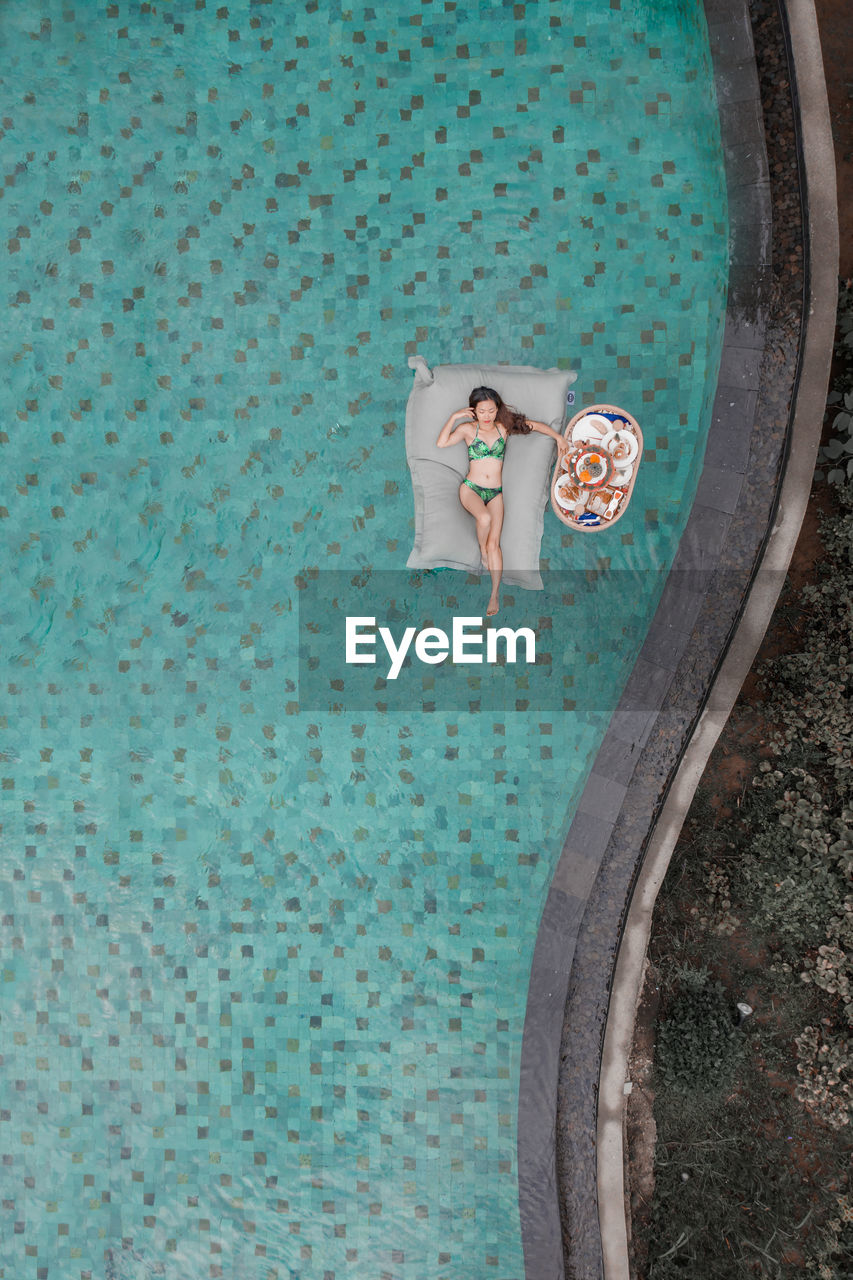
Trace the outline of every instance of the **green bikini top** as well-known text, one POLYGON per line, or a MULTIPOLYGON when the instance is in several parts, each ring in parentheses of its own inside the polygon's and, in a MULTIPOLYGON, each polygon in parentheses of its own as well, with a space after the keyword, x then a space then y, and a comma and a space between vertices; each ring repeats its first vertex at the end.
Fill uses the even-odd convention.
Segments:
POLYGON ((479 436, 479 422, 475 438, 468 447, 469 460, 484 458, 488 456, 501 459, 504 455, 506 438, 500 434, 492 446, 488 446, 479 436))

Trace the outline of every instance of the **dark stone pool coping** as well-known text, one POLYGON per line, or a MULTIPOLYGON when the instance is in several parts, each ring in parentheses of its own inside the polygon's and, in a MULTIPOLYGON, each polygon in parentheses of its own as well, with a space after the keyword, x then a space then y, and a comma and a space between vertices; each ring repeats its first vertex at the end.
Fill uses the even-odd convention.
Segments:
MULTIPOLYGON (((605 1028, 618 948, 633 890, 657 819, 738 626, 777 517, 806 330, 803 217, 796 111, 787 54, 787 17, 769 0, 706 0, 729 197, 730 237, 729 294, 721 366, 704 464, 694 505, 647 638, 598 753, 560 857, 544 910, 533 959, 522 1053, 518 1124, 519 1200, 527 1280, 596 1280, 604 1274, 598 1208, 597 1157, 598 1090, 605 1028)), ((764 566, 761 574, 777 574, 776 591, 785 571, 764 566)))

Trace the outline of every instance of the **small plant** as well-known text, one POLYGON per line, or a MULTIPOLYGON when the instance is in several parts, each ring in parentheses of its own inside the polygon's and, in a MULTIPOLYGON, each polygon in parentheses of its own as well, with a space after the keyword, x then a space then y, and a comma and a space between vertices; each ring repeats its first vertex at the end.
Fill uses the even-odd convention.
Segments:
POLYGON ((734 1064, 741 1055, 743 1038, 736 1029, 732 1007, 721 984, 712 980, 706 968, 680 970, 680 990, 668 1004, 664 1020, 658 1025, 655 1060, 655 1069, 661 1084, 683 1091, 702 1092, 718 1089, 730 1079, 734 1064))
POLYGON ((818 947, 816 957, 806 957, 801 977, 804 981, 813 983, 831 995, 839 998, 848 1025, 853 1024, 853 895, 848 895, 841 904, 840 911, 828 921, 826 929, 826 942, 818 947))
POLYGON ((853 1202, 848 1195, 835 1194, 835 1214, 826 1222, 822 1231, 813 1243, 812 1251, 805 1261, 805 1271, 814 1280, 849 1280, 853 1266, 853 1202))
POLYGON ((731 887, 730 878, 726 871, 716 863, 705 861, 702 865, 705 872, 704 881, 707 892, 704 907, 691 907, 691 914, 696 916, 700 924, 710 931, 720 936, 729 936, 737 930, 741 923, 740 919, 732 913, 731 887))
POLYGON ((836 361, 842 366, 827 399, 827 416, 832 415, 831 429, 833 434, 827 444, 819 450, 817 478, 826 478, 830 483, 843 484, 853 480, 853 289, 848 282, 842 282, 839 289, 838 324, 835 348, 836 361), (824 465, 829 465, 828 473, 821 470, 824 465))
POLYGON ((834 817, 814 777, 802 769, 773 770, 766 766, 756 779, 743 811, 753 829, 731 863, 729 897, 748 909, 752 920, 766 935, 781 958, 793 964, 801 960, 806 951, 828 942, 830 923, 843 906, 849 883, 853 835, 845 817, 834 817), (754 801, 757 792, 762 798, 757 810, 754 801), (767 807, 766 797, 774 797, 772 808, 767 807))
POLYGON ((831 398, 844 406, 834 416, 832 427, 834 435, 820 452, 820 458, 832 465, 825 478, 832 483, 842 483, 853 479, 853 390, 842 394, 833 392, 831 398))
POLYGON ((821 1120, 832 1128, 839 1129, 849 1124, 853 1105, 853 1087, 851 1083, 850 1045, 845 1039, 809 1025, 796 1040, 799 1059, 797 1068, 800 1079, 795 1095, 821 1120))

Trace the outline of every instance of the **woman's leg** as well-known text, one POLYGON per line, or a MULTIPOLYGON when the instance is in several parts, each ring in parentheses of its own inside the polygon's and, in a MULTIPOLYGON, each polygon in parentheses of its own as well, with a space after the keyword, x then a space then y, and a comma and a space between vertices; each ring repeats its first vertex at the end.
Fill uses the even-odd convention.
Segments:
POLYGON ((487 616, 493 616, 499 611, 499 588, 502 575, 502 554, 500 546, 500 540, 504 511, 502 494, 498 494, 489 503, 487 509, 491 516, 491 523, 486 542, 486 561, 491 577, 492 589, 486 612, 487 616))
POLYGON ((483 563, 488 564, 487 542, 492 522, 492 516, 489 509, 494 505, 494 500, 487 506, 481 497, 463 482, 460 486, 459 495, 463 506, 475 519, 477 536, 483 563))

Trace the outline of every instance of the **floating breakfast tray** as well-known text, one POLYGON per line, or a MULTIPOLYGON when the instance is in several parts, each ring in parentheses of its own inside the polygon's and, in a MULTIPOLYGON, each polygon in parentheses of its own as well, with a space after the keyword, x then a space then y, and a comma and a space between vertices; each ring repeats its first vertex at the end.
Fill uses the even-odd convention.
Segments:
POLYGON ((597 531, 611 526, 619 520, 629 506, 643 452, 643 437, 640 427, 632 415, 615 406, 595 405, 583 409, 570 420, 564 433, 570 444, 570 449, 556 465, 551 486, 551 505, 558 518, 570 528, 581 531, 597 531))

